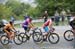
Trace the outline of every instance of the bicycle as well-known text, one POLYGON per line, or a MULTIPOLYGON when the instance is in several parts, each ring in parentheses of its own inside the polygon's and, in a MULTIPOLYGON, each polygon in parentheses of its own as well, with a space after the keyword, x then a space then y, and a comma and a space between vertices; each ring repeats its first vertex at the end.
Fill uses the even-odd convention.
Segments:
POLYGON ((40 42, 42 37, 40 36, 43 34, 37 31, 35 31, 39 29, 37 28, 30 30, 27 32, 23 33, 25 32, 19 34, 22 38, 22 40, 18 39, 24 43, 28 41, 32 35, 32 37, 34 42, 40 42), (29 33, 30 32, 29 31, 32 31, 32 34, 31 32, 29 38, 27 33, 29 33))
MULTIPOLYGON (((21 32, 17 31, 15 33, 15 38, 14 36, 13 42, 17 45, 21 45, 23 43, 17 38, 21 38, 19 39, 23 38, 18 34, 21 32)), ((0 40, 3 45, 5 45, 9 44, 9 37, 5 34, 1 36, 0 40)), ((5 33, 3 30, 1 31, 5 33)))
MULTIPOLYGON (((47 35, 46 38, 51 44, 57 44, 59 41, 60 38, 59 38, 59 35, 55 33, 53 33, 55 29, 51 28, 51 30, 50 29, 47 35), (55 41, 55 39, 57 40, 55 41), (57 38, 57 39, 56 39, 57 38)), ((43 34, 44 32, 41 31, 41 29, 40 30, 42 34, 42 37, 43 37, 41 43, 45 42, 43 40, 45 36, 43 34)))
POLYGON ((65 40, 69 41, 73 41, 74 37, 74 33, 73 30, 67 30, 63 33, 65 34, 63 35, 65 40))

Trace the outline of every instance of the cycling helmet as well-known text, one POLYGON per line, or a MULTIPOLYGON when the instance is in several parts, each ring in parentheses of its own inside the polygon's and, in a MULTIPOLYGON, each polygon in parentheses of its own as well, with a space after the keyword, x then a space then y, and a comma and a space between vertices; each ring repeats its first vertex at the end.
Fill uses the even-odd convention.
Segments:
POLYGON ((13 24, 13 21, 9 21, 10 24, 13 24))
POLYGON ((25 16, 25 19, 29 18, 29 16, 25 16))

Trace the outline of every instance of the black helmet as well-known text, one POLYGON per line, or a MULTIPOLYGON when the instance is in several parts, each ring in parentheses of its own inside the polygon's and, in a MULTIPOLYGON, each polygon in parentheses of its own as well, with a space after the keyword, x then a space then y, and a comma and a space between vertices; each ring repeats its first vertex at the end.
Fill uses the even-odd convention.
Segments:
POLYGON ((25 19, 30 18, 29 16, 25 16, 25 19))
POLYGON ((10 24, 13 24, 13 21, 9 21, 10 24))

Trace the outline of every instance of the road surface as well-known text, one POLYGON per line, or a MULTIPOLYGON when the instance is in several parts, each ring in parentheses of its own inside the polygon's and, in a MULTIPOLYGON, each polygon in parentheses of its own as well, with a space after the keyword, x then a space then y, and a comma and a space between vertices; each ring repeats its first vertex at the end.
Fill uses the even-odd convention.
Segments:
MULTIPOLYGON (((18 45, 14 44, 4 45, 0 44, 0 49, 75 49, 74 46, 75 41, 74 43, 74 41, 67 42, 63 37, 63 34, 65 30, 71 29, 71 27, 67 26, 55 26, 56 31, 55 32, 60 35, 60 39, 59 43, 55 44, 52 44, 48 42, 45 42, 41 44, 35 44, 31 38, 30 41, 27 42, 22 44, 23 45, 18 45)), ((23 31, 23 29, 22 28, 18 28, 18 30, 23 31)))

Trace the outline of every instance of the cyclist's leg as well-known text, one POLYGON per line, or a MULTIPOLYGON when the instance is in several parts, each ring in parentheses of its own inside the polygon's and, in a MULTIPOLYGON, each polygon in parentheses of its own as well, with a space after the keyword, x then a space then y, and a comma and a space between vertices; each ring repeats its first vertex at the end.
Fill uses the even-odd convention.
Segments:
POLYGON ((11 35, 10 30, 5 31, 4 29, 4 32, 8 35, 6 36, 10 39, 8 40, 11 40, 11 35))
POLYGON ((27 33, 29 32, 29 29, 26 25, 26 27, 23 27, 26 34, 27 33))
POLYGON ((15 33, 14 32, 10 32, 11 36, 11 40, 13 40, 15 36, 15 33))
POLYGON ((47 25, 45 28, 44 26, 45 34, 46 35, 47 35, 49 31, 49 29, 47 25))
POLYGON ((10 31, 8 34, 6 31, 7 36, 9 39, 10 40, 11 40, 10 31))
POLYGON ((28 41, 30 36, 26 33, 28 33, 28 27, 24 27, 25 32, 27 35, 27 37, 28 41))
POLYGON ((9 37, 9 42, 12 43, 11 39, 12 41, 11 35, 11 31, 9 30, 5 31, 4 31, 7 35, 8 39, 9 37))
POLYGON ((44 27, 45 32, 44 35, 45 36, 44 39, 47 39, 48 32, 49 30, 47 25, 46 27, 44 27))
POLYGON ((27 27, 23 27, 26 34, 27 30, 27 27))

